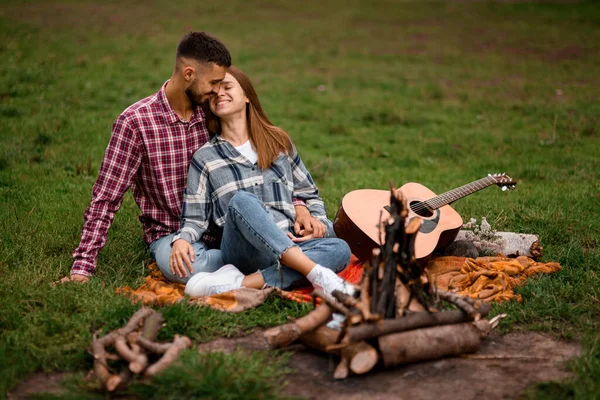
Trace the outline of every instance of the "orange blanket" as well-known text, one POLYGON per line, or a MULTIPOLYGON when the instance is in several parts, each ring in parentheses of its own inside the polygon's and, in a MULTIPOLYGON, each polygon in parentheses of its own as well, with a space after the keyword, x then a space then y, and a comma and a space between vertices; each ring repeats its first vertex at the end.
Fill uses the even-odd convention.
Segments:
MULTIPOLYGON (((272 288, 262 289, 254 289, 244 288, 216 295, 201 297, 189 297, 189 303, 206 305, 217 310, 231 312, 240 312, 261 305, 271 294, 276 293, 285 298, 300 302, 312 302, 311 292, 313 287, 308 287, 292 291, 284 291, 272 288)), ((117 288, 116 293, 124 294, 136 302, 141 302, 146 305, 152 304, 163 305, 173 304, 183 300, 185 285, 167 281, 154 262, 148 266, 150 272, 145 278, 145 283, 135 289, 128 286, 117 288)), ((338 275, 350 283, 358 283, 362 275, 363 267, 361 262, 353 256, 349 265, 338 275)))
POLYGON ((435 258, 430 261, 427 267, 432 279, 440 290, 449 291, 455 291, 462 295, 487 301, 504 301, 514 299, 521 303, 522 299, 520 295, 515 295, 512 289, 516 286, 522 284, 526 278, 539 273, 554 273, 562 268, 557 262, 540 263, 524 256, 520 256, 516 258, 494 257, 480 257, 475 259, 462 257, 447 256, 435 258))
MULTIPOLYGON (((515 295, 512 289, 530 276, 541 272, 548 273, 558 271, 562 267, 557 263, 540 263, 522 256, 515 259, 500 257, 480 257, 476 259, 461 257, 440 257, 432 259, 427 266, 433 280, 441 290, 456 291, 463 295, 488 301, 503 301, 513 299, 522 301, 521 296, 515 295)), ((220 311, 239 312, 258 306, 274 293, 291 300, 302 302, 312 301, 311 295, 312 288, 308 287, 292 291, 287 291, 271 288, 261 290, 244 288, 216 295, 203 297, 189 297, 189 303, 206 305, 220 311)), ((150 271, 141 287, 134 289, 128 286, 116 289, 117 293, 125 294, 134 301, 160 305, 173 304, 184 299, 184 291, 185 285, 168 282, 159 270, 155 262, 148 267, 150 271)), ((355 284, 359 282, 363 271, 362 263, 353 256, 349 265, 339 275, 347 281, 355 284)))

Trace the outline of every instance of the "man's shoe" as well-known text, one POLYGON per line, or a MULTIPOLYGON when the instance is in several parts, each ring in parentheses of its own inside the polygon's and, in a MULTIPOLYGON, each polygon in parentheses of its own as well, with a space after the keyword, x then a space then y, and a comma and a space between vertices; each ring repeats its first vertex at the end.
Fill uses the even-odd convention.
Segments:
POLYGON ((190 278, 185 287, 185 294, 192 296, 205 296, 217 294, 241 288, 241 285, 245 275, 239 271, 236 267, 231 264, 227 264, 222 267, 213 273, 201 272, 196 274, 190 278))

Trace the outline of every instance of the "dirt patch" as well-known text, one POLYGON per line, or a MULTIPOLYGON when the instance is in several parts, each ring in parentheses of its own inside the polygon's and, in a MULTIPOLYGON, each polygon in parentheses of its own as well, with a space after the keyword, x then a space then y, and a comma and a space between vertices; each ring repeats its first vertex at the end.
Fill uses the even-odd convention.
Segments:
MULTIPOLYGON (((380 366, 364 376, 354 376, 338 382, 331 377, 338 361, 335 357, 315 352, 300 345, 293 345, 288 349, 294 352, 289 365, 293 372, 287 376, 287 385, 284 394, 309 399, 325 398, 350 400, 368 398, 372 400, 393 398, 444 399, 451 393, 453 398, 471 399, 483 396, 487 399, 515 398, 527 388, 537 382, 548 381, 562 381, 573 376, 567 369, 567 361, 580 355, 580 347, 574 343, 559 341, 540 333, 527 332, 504 335, 492 334, 482 344, 478 352, 458 358, 449 358, 388 369, 380 366)), ((23 399, 34 393, 59 393, 62 373, 37 373, 21 383, 8 395, 8 399, 23 399)), ((239 350, 254 351, 268 350, 260 330, 247 336, 227 339, 223 338, 199 345, 198 350, 203 352, 218 351, 229 353, 239 350)))
MULTIPOLYGON (((333 381, 332 376, 338 360, 332 357, 317 353, 300 345, 293 347, 294 354, 289 365, 295 371, 287 376, 288 384, 284 394, 311 399, 321 398, 346 400, 367 398, 372 399, 407 398, 432 399, 447 398, 450 392, 453 398, 472 399, 483 395, 488 399, 515 398, 528 387, 537 382, 548 381, 562 381, 572 376, 566 367, 567 361, 580 355, 580 348, 577 344, 559 341, 538 332, 509 333, 504 336, 493 334, 484 341, 477 353, 458 358, 450 358, 393 368, 386 370, 381 367, 363 376, 354 376, 342 381, 333 381)), ((200 351, 216 351, 231 352, 237 349, 245 349, 251 351, 262 350, 266 348, 260 331, 245 337, 230 339, 222 339, 199 346, 200 351)))
POLYGON ((26 399, 33 394, 46 393, 59 394, 61 389, 59 384, 64 373, 56 372, 50 373, 40 372, 32 375, 28 378, 17 385, 7 396, 8 400, 26 399))

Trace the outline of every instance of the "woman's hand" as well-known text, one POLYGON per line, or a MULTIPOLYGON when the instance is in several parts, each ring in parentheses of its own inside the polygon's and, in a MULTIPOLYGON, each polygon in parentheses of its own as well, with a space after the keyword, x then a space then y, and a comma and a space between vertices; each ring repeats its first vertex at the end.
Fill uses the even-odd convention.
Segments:
POLYGON ((188 277, 188 269, 190 274, 193 273, 193 268, 192 263, 195 258, 194 250, 191 244, 182 238, 173 243, 170 258, 170 269, 173 274, 178 276, 181 278, 188 277))
POLYGON ((296 214, 296 220, 294 224, 294 233, 301 238, 296 237, 292 240, 296 239, 296 241, 303 241, 316 238, 322 238, 326 232, 326 225, 318 219, 313 217, 305 206, 295 206, 296 214), (303 238, 310 236, 310 238, 303 238))

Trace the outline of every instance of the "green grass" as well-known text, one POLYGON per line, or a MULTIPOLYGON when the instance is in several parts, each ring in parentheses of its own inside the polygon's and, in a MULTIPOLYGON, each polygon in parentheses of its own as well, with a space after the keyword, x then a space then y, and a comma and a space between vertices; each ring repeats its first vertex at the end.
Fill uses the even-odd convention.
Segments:
MULTIPOLYGON (((115 219, 105 249, 100 253, 98 273, 90 285, 50 287, 49 283, 68 273, 91 190, 115 118, 126 106, 157 91, 171 73, 176 42, 189 29, 212 31, 228 45, 235 63, 251 76, 270 119, 290 132, 320 188, 332 218, 344 193, 359 188, 385 188, 391 179, 397 186, 408 181, 421 182, 438 194, 491 173, 504 171, 520 182, 515 192, 503 193, 491 187, 454 204, 464 219, 485 217, 498 229, 540 234, 546 259, 562 263, 562 272, 533 279, 518 290, 525 302, 494 305, 494 312, 509 312, 504 329, 539 330, 584 343, 584 355, 571 364, 576 378, 565 383, 540 385, 531 397, 594 398, 600 393, 599 341, 600 301, 600 220, 597 207, 600 202, 600 67, 600 10, 594 2, 560 4, 473 2, 422 2, 312 1, 298 3, 278 1, 178 2, 64 1, 5 1, 0 8, 0 197, 0 291, 5 299, 0 306, 0 397, 34 370, 84 372, 92 363, 85 350, 95 329, 108 330, 122 325, 137 307, 114 293, 115 287, 140 283, 147 252, 141 238, 137 207, 129 194, 115 219)), ((275 299, 254 310, 235 316, 182 305, 161 309, 168 322, 161 339, 182 332, 198 342, 278 324, 309 309, 275 299)), ((259 357, 243 366, 224 355, 217 360, 188 360, 188 369, 195 362, 214 362, 220 369, 250 376, 268 364, 259 357)), ((256 387, 273 384, 266 375, 256 374, 256 387)), ((182 390, 208 391, 200 385, 182 390)))

